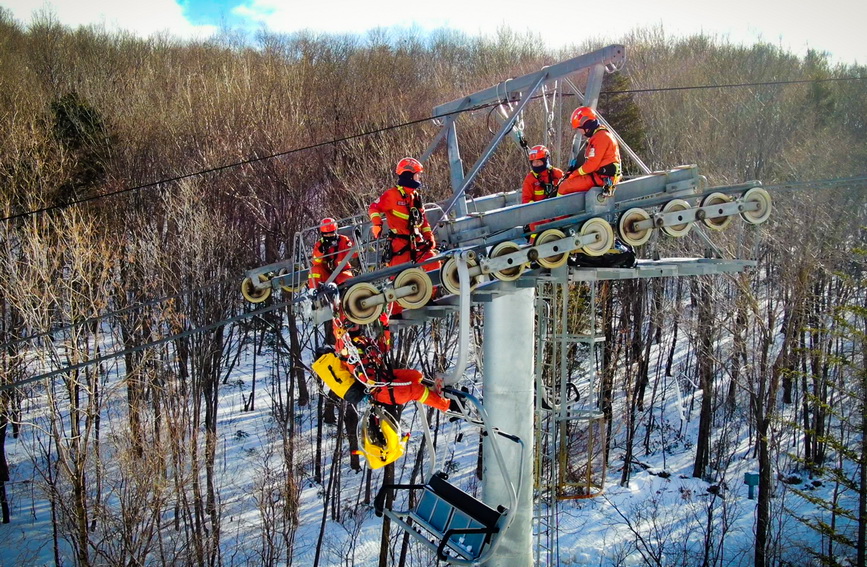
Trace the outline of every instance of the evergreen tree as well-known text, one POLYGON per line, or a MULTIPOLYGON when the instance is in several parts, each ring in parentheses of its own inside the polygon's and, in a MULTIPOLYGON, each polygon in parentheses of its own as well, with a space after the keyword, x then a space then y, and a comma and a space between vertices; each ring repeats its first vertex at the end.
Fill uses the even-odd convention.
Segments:
POLYGON ((51 102, 50 108, 53 120, 52 127, 55 138, 73 158, 73 166, 69 173, 67 181, 58 188, 57 198, 60 204, 89 195, 91 190, 104 180, 106 169, 111 150, 111 141, 100 113, 75 92, 71 92, 51 102))
POLYGON ((822 441, 827 445, 829 457, 824 464, 794 456, 795 461, 802 463, 816 480, 803 487, 792 488, 793 492, 815 506, 817 513, 810 516, 795 516, 798 520, 817 532, 825 543, 819 548, 806 548, 806 552, 820 565, 835 566, 849 564, 854 553, 856 565, 865 565, 865 535, 867 531, 867 455, 867 327, 867 304, 862 281, 864 250, 854 250, 862 258, 860 263, 854 261, 849 274, 840 275, 846 286, 852 291, 850 300, 839 308, 834 321, 839 340, 836 356, 831 359, 837 379, 829 381, 829 386, 840 401, 833 405, 811 396, 811 403, 828 413, 836 423, 835 427, 829 427, 822 441), (830 494, 818 492, 816 487, 831 486, 830 494))
MULTIPOLYGON (((640 156, 645 155, 647 147, 645 126, 640 108, 635 101, 633 93, 628 92, 632 87, 631 78, 626 74, 619 71, 604 75, 602 90, 600 98, 599 110, 628 146, 640 156)), ((625 156, 622 156, 625 175, 640 173, 625 156)))

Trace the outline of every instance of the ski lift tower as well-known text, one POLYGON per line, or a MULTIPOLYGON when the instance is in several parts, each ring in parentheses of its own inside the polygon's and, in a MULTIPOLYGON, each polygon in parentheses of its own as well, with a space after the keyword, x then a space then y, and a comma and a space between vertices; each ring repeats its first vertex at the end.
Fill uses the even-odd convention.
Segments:
MULTIPOLYGON (((406 324, 440 316, 459 307, 460 348, 452 379, 462 376, 467 358, 470 302, 484 304, 483 424, 489 432, 483 441, 482 506, 438 477, 424 486, 423 504, 449 504, 400 513, 382 509, 412 534, 411 522, 419 523, 440 542, 433 547, 440 555, 451 549, 464 559, 448 558, 450 564, 495 567, 530 567, 533 563, 534 483, 538 494, 535 518, 537 535, 536 565, 556 565, 557 490, 563 485, 554 462, 563 456, 555 450, 564 422, 576 419, 598 423, 598 407, 575 408, 564 403, 569 379, 562 362, 571 343, 597 344, 600 338, 594 329, 585 336, 572 337, 562 326, 570 295, 569 286, 579 282, 740 272, 756 265, 755 261, 713 258, 644 261, 634 268, 589 270, 567 266, 570 253, 601 256, 613 246, 615 226, 620 240, 639 247, 658 234, 683 238, 693 226, 722 231, 737 215, 750 224, 762 224, 771 214, 771 198, 758 181, 712 188, 692 164, 653 173, 609 126, 622 151, 643 174, 621 180, 614 195, 604 196, 601 188, 522 205, 520 191, 509 191, 470 199, 467 192, 500 143, 511 133, 522 148, 527 147, 522 134, 523 114, 531 100, 540 102, 548 118, 538 137, 559 139, 555 110, 560 111, 565 87, 573 92, 572 106, 596 106, 604 74, 618 69, 625 59, 625 47, 612 45, 494 86, 434 108, 443 125, 420 159, 424 162, 445 141, 453 193, 449 200, 427 210, 442 253, 429 261, 442 262, 437 282, 449 295, 429 302, 434 283, 419 265, 409 264, 382 268, 373 256, 367 270, 343 284, 342 305, 348 318, 361 325, 373 322, 382 312, 385 304, 396 301, 404 307, 402 318, 406 324), (465 111, 494 108, 502 125, 468 170, 464 170, 456 122, 465 111), (534 388, 539 359, 534 353, 554 344, 554 378, 534 388), (521 448, 536 445, 537 471, 548 471, 533 483, 534 462, 521 448), (534 404, 535 393, 550 393, 548 408, 534 404), (498 450, 497 437, 505 433, 517 442, 498 450), (533 224, 537 236, 530 244, 524 227, 533 224), (554 318, 536 315, 540 301, 554 318), (534 442, 534 419, 539 419, 539 439, 534 442), (555 289, 537 296, 536 289, 555 289), (554 410, 543 420, 538 414, 554 410)), ((306 280, 305 258, 297 258, 248 271, 241 290, 251 302, 262 302, 277 288, 291 293, 295 283, 306 280)), ((348 221, 339 223, 359 236, 369 233, 367 223, 348 221)), ((573 156, 580 148, 578 135, 571 146, 573 156)), ((364 251, 374 244, 368 241, 358 243, 364 251)), ((560 142, 551 145, 556 156, 560 142)))
MULTIPOLYGON (((605 198, 598 187, 585 193, 521 205, 519 191, 470 199, 466 192, 500 143, 512 132, 523 147, 522 114, 530 101, 541 99, 548 114, 546 137, 551 134, 554 105, 561 105, 564 86, 572 90, 575 104, 596 107, 604 73, 616 71, 625 60, 625 47, 613 45, 502 83, 435 108, 434 115, 445 117, 441 131, 421 157, 424 162, 444 139, 447 146, 453 195, 432 218, 440 244, 460 254, 472 249, 478 253, 470 267, 470 276, 489 275, 493 281, 473 287, 472 302, 484 302, 484 403, 491 426, 518 436, 528 448, 534 445, 534 420, 540 409, 535 398, 537 316, 536 291, 539 281, 555 286, 557 301, 549 301, 551 310, 565 309, 570 283, 641 277, 661 277, 742 271, 755 265, 755 261, 704 259, 639 266, 635 269, 585 272, 566 267, 569 253, 580 250, 598 257, 612 245, 611 224, 616 222, 620 238, 633 245, 645 244, 656 230, 675 237, 684 236, 695 223, 720 231, 738 214, 751 225, 765 221, 770 213, 770 198, 757 182, 709 189, 693 165, 654 174, 611 128, 623 151, 645 175, 622 181, 614 197, 605 198), (461 110, 497 105, 502 126, 466 173, 458 144, 456 122, 461 110), (539 220, 560 218, 537 228, 534 245, 517 244, 527 236, 521 228, 539 220), (579 212, 569 220, 563 218, 563 211, 579 212), (534 262, 544 269, 531 269, 534 262), (646 211, 656 205, 659 211, 646 211)), ((521 482, 517 496, 517 507, 494 555, 483 564, 488 567, 528 567, 535 564, 556 565, 556 517, 536 515, 537 530, 547 529, 546 541, 537 540, 535 548, 545 547, 548 553, 533 552, 534 482, 521 482)), ((556 446, 563 422, 578 418, 598 425, 599 409, 574 411, 565 407, 567 378, 561 365, 555 365, 561 382, 553 384, 554 417, 549 428, 539 430, 546 436, 545 445, 556 446)), ((509 501, 509 479, 488 472, 495 464, 492 439, 484 439, 483 501, 492 506, 509 501)), ((534 462, 514 447, 504 455, 509 472, 523 479, 532 478, 534 462)), ((459 293, 457 253, 445 262, 439 276, 445 289, 459 293)), ((562 485, 562 479, 548 482, 547 490, 537 490, 541 498, 546 496, 548 510, 556 511, 557 491, 550 488, 562 485)), ((561 360, 569 339, 563 330, 554 331, 561 360)), ((596 345, 601 338, 595 331, 570 340, 596 345)), ((577 135, 571 146, 573 156, 580 149, 577 135)), ((556 453, 543 447, 535 457, 556 453)), ((539 337, 540 347, 549 337, 539 337)))
MULTIPOLYGON (((596 106, 604 73, 618 68, 624 60, 624 47, 611 46, 602 50, 545 68, 536 73, 514 79, 435 108, 435 116, 446 116, 441 135, 446 137, 452 184, 454 188, 453 197, 444 208, 444 215, 454 208, 456 217, 465 217, 469 214, 465 192, 496 148, 515 126, 526 106, 549 84, 571 75, 581 74, 586 82, 583 104, 596 106), (497 103, 504 114, 500 128, 468 173, 464 173, 455 124, 460 110, 497 103)), ((484 400, 491 427, 503 429, 521 438, 526 446, 532 447, 534 436, 534 414, 535 280, 527 278, 502 286, 484 307, 484 365, 483 382, 484 400)), ((532 523, 534 506, 532 482, 522 482, 518 496, 518 505, 507 533, 502 535, 497 553, 485 564, 490 567, 529 567, 533 564, 532 523)), ((482 499, 489 504, 508 501, 508 480, 497 474, 487 474, 496 461, 490 449, 491 440, 485 440, 483 447, 483 469, 482 499)), ((522 478, 533 478, 533 459, 522 458, 520 451, 514 450, 504 455, 508 469, 522 478)), ((440 140, 435 140, 422 158, 426 158, 440 140)))

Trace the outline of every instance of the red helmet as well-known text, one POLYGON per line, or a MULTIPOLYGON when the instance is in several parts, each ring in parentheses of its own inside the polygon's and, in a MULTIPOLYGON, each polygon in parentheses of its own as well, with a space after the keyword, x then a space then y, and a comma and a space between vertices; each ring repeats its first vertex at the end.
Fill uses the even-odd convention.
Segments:
POLYGON ((414 158, 410 157, 405 157, 399 161, 396 167, 397 176, 406 171, 408 171, 413 174, 417 173, 421 173, 425 170, 422 165, 419 161, 414 158))
POLYGON ((587 120, 597 120, 597 113, 591 108, 586 106, 582 106, 575 109, 571 117, 571 122, 573 129, 578 128, 587 120))
POLYGON ((329 217, 321 220, 319 228, 319 232, 324 234, 327 233, 336 233, 338 229, 338 226, 335 219, 329 217))
POLYGON ((539 160, 544 160, 548 158, 550 154, 548 149, 543 145, 536 145, 529 149, 528 154, 528 158, 530 161, 539 160))

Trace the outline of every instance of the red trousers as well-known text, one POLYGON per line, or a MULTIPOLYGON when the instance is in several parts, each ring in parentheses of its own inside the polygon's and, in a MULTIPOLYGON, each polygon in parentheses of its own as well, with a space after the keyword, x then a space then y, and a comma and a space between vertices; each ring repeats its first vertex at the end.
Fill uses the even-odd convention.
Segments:
MULTIPOLYGON (((401 238, 393 238, 391 242, 393 254, 388 266, 396 266, 408 263, 413 262, 413 256, 412 251, 408 246, 408 241, 401 238), (400 252, 399 254, 394 252, 400 252)), ((421 254, 416 256, 414 261, 417 263, 430 259, 436 255, 436 250, 432 248, 421 254)), ((441 266, 441 262, 430 262, 422 266, 424 271, 429 272, 439 270, 441 266)), ((391 307, 390 315, 396 315, 401 313, 403 309, 399 304, 395 303, 391 307)), ((436 294, 436 286, 432 292, 436 294)))
POLYGON ((424 404, 442 411, 447 411, 451 402, 421 383, 422 373, 413 369, 395 369, 393 373, 395 386, 375 388, 370 396, 377 402, 388 405, 397 404, 402 405, 412 401, 419 401, 424 404))
MULTIPOLYGON (((436 250, 432 248, 416 256, 414 261, 412 251, 409 245, 409 241, 403 238, 392 238, 391 244, 392 248, 392 257, 388 266, 394 266, 414 262, 418 263, 428 260, 436 255, 436 250)), ((441 267, 439 262, 432 262, 423 266, 423 269, 428 272, 437 270, 441 267)))
POLYGON ((594 173, 586 175, 581 175, 574 173, 560 183, 558 190, 558 195, 564 195, 579 192, 585 192, 594 187, 603 185, 603 181, 594 173))

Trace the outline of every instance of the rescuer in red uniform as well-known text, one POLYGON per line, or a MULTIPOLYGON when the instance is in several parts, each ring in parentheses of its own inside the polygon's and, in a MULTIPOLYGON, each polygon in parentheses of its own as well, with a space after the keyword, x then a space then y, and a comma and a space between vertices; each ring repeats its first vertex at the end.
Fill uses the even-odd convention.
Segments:
MULTIPOLYGON (((388 227, 387 237, 389 242, 385 253, 391 257, 387 260, 389 267, 410 262, 417 263, 422 262, 436 255, 436 244, 432 229, 426 217, 422 199, 418 189, 421 184, 420 177, 424 169, 419 161, 409 156, 400 160, 396 168, 398 179, 396 185, 388 189, 369 206, 368 212, 372 225, 373 238, 379 238, 383 230, 383 220, 387 221, 388 227)), ((422 266, 427 271, 439 270, 439 262, 434 262, 422 266)))
POLYGON ((584 192, 593 187, 603 187, 606 194, 612 194, 621 177, 621 160, 618 142, 607 128, 600 125, 596 112, 591 107, 581 106, 574 111, 571 118, 572 127, 576 129, 580 128, 588 139, 584 154, 584 162, 576 171, 571 171, 559 184, 558 195, 564 195, 577 192, 584 192))
POLYGON ((562 170, 553 166, 550 162, 550 153, 544 145, 535 145, 528 152, 528 158, 530 162, 531 170, 524 179, 522 190, 522 204, 539 201, 556 195, 557 187, 564 174, 562 170))
MULTIPOLYGON (((337 267, 351 254, 350 260, 358 254, 352 251, 354 244, 351 239, 344 235, 337 233, 338 227, 336 221, 332 218, 323 218, 318 229, 320 236, 313 248, 310 272, 308 276, 308 288, 314 290, 327 281, 337 267)), ((353 271, 348 261, 332 281, 338 286, 354 276, 353 271)))

